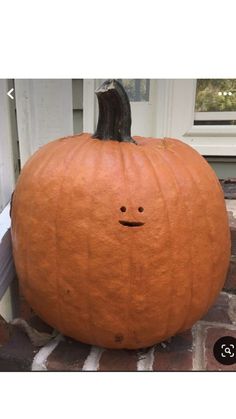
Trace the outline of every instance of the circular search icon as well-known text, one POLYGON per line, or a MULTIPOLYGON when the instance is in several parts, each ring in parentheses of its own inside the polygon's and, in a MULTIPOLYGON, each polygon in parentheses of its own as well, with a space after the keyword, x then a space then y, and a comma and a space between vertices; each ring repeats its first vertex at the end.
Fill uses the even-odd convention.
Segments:
POLYGON ((214 356, 216 360, 220 363, 224 365, 233 365, 236 361, 236 338, 235 338, 231 336, 224 336, 217 340, 214 345, 213 350, 214 356))

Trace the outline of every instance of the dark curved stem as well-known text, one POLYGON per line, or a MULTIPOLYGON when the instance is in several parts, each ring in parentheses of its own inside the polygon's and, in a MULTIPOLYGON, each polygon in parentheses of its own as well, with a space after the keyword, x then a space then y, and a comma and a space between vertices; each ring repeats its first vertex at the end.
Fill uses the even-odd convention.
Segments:
POLYGON ((96 131, 92 137, 103 140, 115 140, 115 141, 136 143, 131 136, 131 111, 128 97, 122 85, 116 80, 106 80, 95 92, 98 98, 99 110, 99 117, 96 131))

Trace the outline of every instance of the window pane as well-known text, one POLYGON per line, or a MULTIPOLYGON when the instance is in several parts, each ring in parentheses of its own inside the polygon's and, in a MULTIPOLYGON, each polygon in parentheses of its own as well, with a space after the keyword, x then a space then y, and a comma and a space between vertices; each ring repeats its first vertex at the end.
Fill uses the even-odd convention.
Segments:
POLYGON ((197 82, 196 98, 195 105, 195 112, 225 112, 236 111, 236 79, 198 79, 197 82))
POLYGON ((149 101, 150 80, 151 79, 119 79, 119 80, 123 85, 127 93, 130 100, 130 101, 137 102, 149 101))

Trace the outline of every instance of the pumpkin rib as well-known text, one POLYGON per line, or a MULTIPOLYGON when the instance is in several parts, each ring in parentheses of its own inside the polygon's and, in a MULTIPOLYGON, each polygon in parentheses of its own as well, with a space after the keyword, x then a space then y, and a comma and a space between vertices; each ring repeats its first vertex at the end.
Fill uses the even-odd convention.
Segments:
MULTIPOLYGON (((80 171, 80 163, 83 162, 90 153, 89 150, 92 145, 95 145, 95 141, 90 138, 87 135, 83 142, 80 140, 80 147, 79 152, 74 153, 74 157, 71 161, 71 167, 77 168, 75 172, 80 171)), ((68 195, 67 192, 67 187, 63 186, 61 191, 62 197, 65 196, 64 200, 67 204, 70 204, 71 196, 75 187, 76 179, 76 172, 75 175, 69 183, 68 195)), ((70 317, 69 311, 65 303, 64 298, 62 302, 64 313, 63 318, 66 318, 67 323, 63 331, 64 334, 70 335, 70 331, 71 325, 68 324, 68 317, 70 317)), ((85 289, 86 289, 87 281, 85 283, 85 276, 83 271, 82 274, 78 273, 78 280, 82 282, 85 289)), ((67 288, 67 277, 65 278, 64 274, 60 275, 62 288, 65 289, 67 288)), ((87 313, 88 311, 88 298, 86 298, 86 294, 85 292, 84 299, 87 313)), ((90 334, 92 334, 91 326, 88 320, 86 323, 87 328, 90 328, 90 334)), ((63 207, 59 213, 63 215, 63 207)), ((61 245, 60 247, 60 252, 62 252, 61 245)), ((76 310, 76 305, 74 305, 74 309, 76 310)), ((62 257, 64 260, 64 256, 62 253, 62 257)), ((75 288, 72 292, 76 292, 75 288)), ((75 281, 72 285, 75 286, 75 281)), ((64 224, 62 228, 65 228, 64 224)), ((64 179, 66 180, 66 176, 64 179)), ((59 224, 61 225, 61 221, 59 224)), ((71 310, 71 303, 70 308, 71 310)))
MULTIPOLYGON (((211 217, 208 216, 208 212, 207 207, 208 209, 207 201, 204 196, 204 191, 203 194, 201 189, 200 189, 198 184, 195 178, 195 173, 186 164, 183 160, 180 154, 172 149, 172 151, 183 164, 185 164, 186 171, 188 172, 196 188, 199 192, 199 195, 204 203, 203 207, 205 208, 204 220, 206 220, 205 225, 206 223, 206 227, 209 231, 211 238, 211 242, 213 237, 212 231, 213 232, 212 228, 211 217), (209 230, 208 228, 209 225, 209 230)), ((208 295, 206 307, 204 311, 204 313, 206 312, 209 306, 209 302, 211 295, 212 282, 211 280, 209 286, 208 291, 208 295)), ((191 304, 190 304, 187 316, 183 323, 182 329, 179 330, 183 330, 186 326, 185 325, 189 315, 191 308, 191 304)), ((214 252, 212 252, 213 254, 213 258, 214 256, 214 252)))
MULTIPOLYGON (((93 325, 92 315, 91 300, 90 292, 91 292, 90 282, 91 272, 91 256, 90 258, 91 250, 91 228, 94 210, 94 202, 95 192, 90 190, 90 194, 91 200, 90 198, 89 226, 90 226, 88 230, 86 246, 87 246, 87 276, 87 291, 86 295, 89 319, 90 338, 95 345, 99 343, 97 339, 95 329, 93 325)), ((101 157, 103 153, 103 149, 106 143, 102 141, 102 144, 99 144, 98 151, 94 152, 96 157, 93 161, 93 174, 91 177, 91 182, 90 187, 92 185, 96 185, 96 177, 98 173, 98 163, 102 164, 101 163, 101 157)))
MULTIPOLYGON (((130 272, 129 279, 129 285, 127 288, 127 300, 126 304, 127 310, 127 339, 129 342, 130 338, 132 341, 131 334, 131 329, 130 308, 130 301, 132 301, 131 291, 131 287, 132 267, 132 258, 131 247, 128 248, 129 256, 129 268, 130 272)), ((123 177, 125 185, 129 185, 126 174, 125 153, 123 153, 123 148, 126 150, 128 148, 125 143, 123 147, 123 143, 119 143, 119 148, 121 160, 121 164, 123 177)), ((128 192, 126 196, 130 199, 130 195, 128 192)), ((132 247, 132 242, 131 245, 132 247)))
MULTIPOLYGON (((18 202, 18 197, 21 192, 21 185, 22 181, 27 175, 28 171, 31 172, 33 167, 34 170, 33 175, 29 176, 30 182, 32 182, 33 177, 37 174, 47 165, 48 161, 50 161, 54 153, 52 145, 50 148, 51 153, 47 154, 46 158, 41 161, 41 165, 39 167, 35 164, 40 157, 45 154, 45 149, 39 149, 32 157, 24 166, 22 170, 21 176, 17 182, 17 188, 14 194, 14 204, 12 214, 12 230, 14 233, 13 237, 18 234, 19 226, 24 229, 24 224, 20 218, 20 222, 18 222, 16 217, 14 208, 17 208, 18 202)), ((18 279, 21 279, 23 289, 29 289, 29 282, 28 261, 28 249, 30 249, 29 243, 30 229, 26 229, 22 234, 25 238, 26 246, 26 251, 22 255, 23 265, 23 269, 21 268, 21 272, 18 272, 18 276, 23 277, 18 279), (22 276, 22 271, 24 272, 22 276)), ((28 221, 32 213, 33 203, 31 199, 26 216, 28 221)), ((21 251, 20 248, 17 252, 17 256, 13 246, 13 251, 16 264, 17 264, 18 255, 21 251)), ((51 143, 47 144, 47 149, 49 148, 49 144, 51 145, 51 143)))
MULTIPOLYGON (((209 214, 208 208, 209 208, 207 199, 203 199, 206 203, 205 207, 206 209, 207 219, 209 220, 209 224, 211 232, 211 236, 213 232, 214 231, 212 222, 212 218, 209 214)), ((215 273, 217 268, 217 262, 216 258, 215 251, 212 251, 212 262, 213 277, 215 277, 215 273)), ((208 178, 210 184, 212 184, 213 176, 212 169, 210 170, 204 170, 204 176, 208 178)), ((208 303, 207 308, 204 310, 206 311, 212 301, 212 291, 214 283, 214 281, 211 281, 210 284, 208 303)), ((218 182, 216 178, 215 177, 215 186, 218 182)), ((212 190, 215 195, 215 190, 212 186, 212 190)), ((221 189, 222 200, 223 202, 223 193, 221 189)), ((214 290, 214 295, 216 295, 217 290, 214 290)), ((206 164, 204 166, 205 169, 207 167, 206 164)), ((197 157, 195 153, 193 153, 196 157, 197 157)), ((198 184, 197 186, 198 190, 199 190, 198 184)), ((181 147, 184 148, 182 145, 181 143, 181 147)), ((191 172, 191 167, 190 170, 191 172)), ((226 276, 226 271, 225 274, 226 276)))
MULTIPOLYGON (((135 251, 134 250, 135 240, 131 240, 129 249, 130 255, 130 294, 128 302, 128 306, 130 306, 130 313, 129 315, 132 333, 131 336, 131 341, 135 339, 139 339, 139 336, 136 336, 137 320, 137 313, 133 309, 137 304, 137 297, 136 299, 137 291, 136 292, 137 284, 137 280, 142 278, 142 267, 139 269, 133 269, 133 265, 137 267, 135 251)), ((126 152, 124 153, 124 157, 127 161, 126 167, 132 167, 132 176, 135 175, 135 183, 136 181, 141 189, 142 176, 140 169, 140 165, 142 165, 143 156, 143 152, 142 148, 139 148, 139 152, 137 153, 136 145, 135 147, 126 147, 126 152), (138 182, 138 177, 140 178, 138 182)), ((136 200, 136 191, 134 194, 134 190, 128 186, 129 193, 128 194, 129 199, 131 199, 131 207, 136 208, 137 203, 136 200)), ((145 288, 142 295, 146 297, 142 302, 142 307, 144 311, 147 306, 147 296, 148 292, 147 281, 143 281, 145 288)), ((131 181, 127 181, 125 185, 132 185, 131 181)))
MULTIPOLYGON (((189 252, 190 251, 189 276, 190 276, 189 280, 190 286, 190 296, 188 306, 188 308, 186 308, 186 316, 185 318, 187 318, 189 313, 189 307, 191 307, 193 295, 193 279, 195 276, 195 269, 193 266, 193 259, 192 240, 188 248, 189 252)), ((194 230, 192 226, 193 225, 191 221, 193 218, 193 211, 191 206, 186 205, 186 201, 182 193, 179 195, 182 195, 182 203, 183 201, 186 209, 187 207, 187 210, 189 214, 190 220, 191 232, 193 235, 194 231, 194 230)), ((173 170, 174 175, 177 182, 178 183, 177 177, 173 169, 171 168, 175 166, 174 165, 172 166, 170 164, 171 170, 173 170)), ((183 324, 185 323, 185 319, 184 319, 183 324)), ((180 185, 179 187, 179 193, 180 191, 180 185)), ((181 327, 178 329, 181 330, 181 327)))
POLYGON ((61 309, 62 304, 60 290, 60 274, 58 252, 59 254, 58 247, 59 240, 58 235, 58 227, 59 209, 63 187, 64 182, 66 177, 66 173, 69 168, 69 164, 72 162, 75 157, 75 150, 83 145, 88 144, 86 139, 83 144, 75 143, 71 151, 71 144, 69 148, 68 146, 68 151, 66 156, 64 160, 64 165, 63 174, 61 179, 59 188, 58 192, 56 208, 55 215, 55 244, 56 264, 55 281, 57 285, 58 305, 58 320, 59 328, 64 329, 63 325, 63 321, 64 317, 62 313, 62 307, 61 309))
MULTIPOLYGON (((30 282, 29 277, 29 252, 26 250, 30 248, 29 244, 30 240, 30 230, 28 230, 28 233, 26 230, 26 243, 25 262, 24 264, 25 268, 25 286, 28 286, 29 282, 30 282)), ((40 161, 41 164, 37 167, 31 176, 31 181, 32 181, 34 177, 44 170, 50 160, 53 159, 55 151, 54 147, 51 147, 51 153, 47 154, 45 159, 40 161)), ((36 163, 37 159, 41 158, 41 154, 45 154, 45 150, 42 149, 37 151, 39 152, 34 156, 35 158, 30 161, 30 165, 25 169, 31 171, 32 163, 36 163)), ((31 217, 32 215, 33 208, 34 204, 33 201, 31 201, 27 217, 31 217)), ((24 169, 24 174, 25 176, 26 172, 24 169)), ((59 149, 61 145, 60 146, 56 148, 59 149)))
MULTIPOLYGON (((223 191, 218 181, 214 175, 215 184, 220 192, 222 196, 222 203, 224 203, 225 214, 226 222, 227 223, 228 221, 226 209, 226 205, 225 204, 223 191)), ((214 181, 213 180, 213 175, 212 171, 207 171, 207 176, 210 182, 214 181)), ((217 268, 217 259, 214 251, 214 258, 215 256, 214 263, 214 270, 218 269, 217 268)), ((212 281, 211 285, 211 289, 210 296, 212 293, 212 289, 214 284, 212 281)), ((228 258, 230 258, 230 247, 229 245, 228 254, 228 258)), ((228 229, 228 238, 230 242, 230 233, 228 229)), ((208 305, 209 305, 214 301, 209 300, 208 305)), ((225 274, 224 277, 226 277, 227 270, 225 270, 225 274)), ((217 195, 215 190, 214 192, 216 196, 217 195)), ((223 287, 223 283, 222 286, 220 287, 223 287)), ((216 291, 219 292, 219 290, 216 291)), ((214 292, 215 294, 215 289, 214 292)), ((215 301, 215 298, 214 299, 215 301)))
MULTIPOLYGON (((192 178, 193 183, 198 190, 199 192, 199 194, 202 198, 202 195, 199 190, 191 172, 190 171, 187 167, 184 160, 183 160, 179 154, 172 149, 171 152, 177 156, 178 160, 183 164, 187 173, 190 174, 191 180, 192 178)), ((186 315, 181 326, 176 333, 178 333, 183 330, 185 329, 185 325, 188 319, 192 305, 193 293, 191 294, 191 298, 186 315)), ((191 278, 192 290, 193 288, 193 278, 191 278)), ((207 219, 206 221, 206 228, 207 226, 207 219)), ((204 219, 205 221, 205 216, 204 219)), ((193 259, 192 262, 193 264, 193 259)), ((207 300, 208 302, 208 299, 207 300)))
MULTIPOLYGON (((142 179, 142 175, 140 169, 140 160, 143 159, 143 151, 140 147, 140 151, 137 155, 137 152, 136 147, 129 147, 129 153, 126 152, 126 158, 129 157, 129 162, 128 167, 132 167, 132 171, 135 173, 135 177, 136 181, 138 176, 142 179)), ((147 281, 141 281, 144 282, 144 287, 143 294, 145 298, 142 303, 143 310, 146 311, 148 306, 147 301, 147 293, 148 289, 147 285, 147 281)), ((136 241, 132 240, 131 246, 131 267, 135 261, 135 252, 133 249, 135 242, 136 241)), ((137 321, 133 320, 133 315, 132 317, 132 326, 134 322, 134 324, 133 331, 137 326, 137 321)), ((135 300, 135 297, 136 293, 134 292, 135 293, 131 293, 132 300, 130 298, 130 302, 135 300)), ((141 269, 138 273, 142 279, 142 266, 141 269)), ((135 197, 132 196, 132 204, 134 201, 137 205, 135 197)), ((132 270, 131 268, 130 273, 131 279, 133 276, 133 268, 132 270)), ((135 284, 135 288, 137 286, 136 283, 136 277, 134 277, 135 284)), ((132 312, 132 303, 131 305, 131 314, 132 312)), ((142 182, 138 182, 139 186, 142 182)), ((137 272, 134 274, 137 275, 137 272)), ((129 181, 128 184, 129 186, 129 181)))
MULTIPOLYGON (((144 154, 149 162, 151 163, 151 169, 154 174, 159 191, 161 195, 164 206, 166 210, 166 216, 168 228, 169 244, 170 254, 173 255, 172 241, 171 236, 172 238, 171 226, 168 206, 164 197, 163 191, 159 180, 159 177, 152 159, 145 148, 144 149, 144 154)), ((170 302, 168 310, 169 313, 167 317, 166 326, 166 330, 168 330, 169 324, 170 312, 172 305, 173 295, 172 291, 173 287, 173 269, 171 265, 171 276, 170 274, 172 284, 170 287, 169 298, 170 302)))
MULTIPOLYGON (((185 198, 182 193, 179 183, 178 179, 175 172, 173 162, 171 162, 168 158, 168 157, 167 153, 161 153, 161 157, 166 163, 166 165, 169 170, 172 174, 173 178, 174 178, 176 187, 177 194, 180 198, 182 196, 181 202, 184 203, 184 206, 187 211, 189 215, 190 223, 189 222, 191 234, 193 234, 192 222, 191 221, 193 217, 193 212, 192 214, 191 206, 189 207, 186 202, 185 198)), ((189 270, 189 280, 190 288, 189 295, 190 295, 188 307, 191 306, 193 291, 193 270, 192 262, 193 258, 192 242, 191 242, 188 248, 190 256, 190 263, 188 264, 189 270)), ((152 149, 157 152, 157 151, 154 145, 153 144, 152 149)), ((186 317, 188 314, 188 309, 186 306, 186 317)))

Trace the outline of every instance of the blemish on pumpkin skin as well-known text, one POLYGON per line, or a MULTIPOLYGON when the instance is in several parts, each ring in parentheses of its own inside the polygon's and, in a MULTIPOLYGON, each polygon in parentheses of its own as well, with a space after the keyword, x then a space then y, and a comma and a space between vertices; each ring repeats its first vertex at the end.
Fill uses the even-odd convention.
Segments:
POLYGON ((123 335, 119 334, 117 334, 116 336, 115 334, 115 338, 114 341, 117 342, 122 342, 124 338, 123 335))
POLYGON ((166 138, 165 138, 160 142, 162 143, 162 147, 165 149, 169 149, 170 148, 170 144, 168 142, 166 138))

